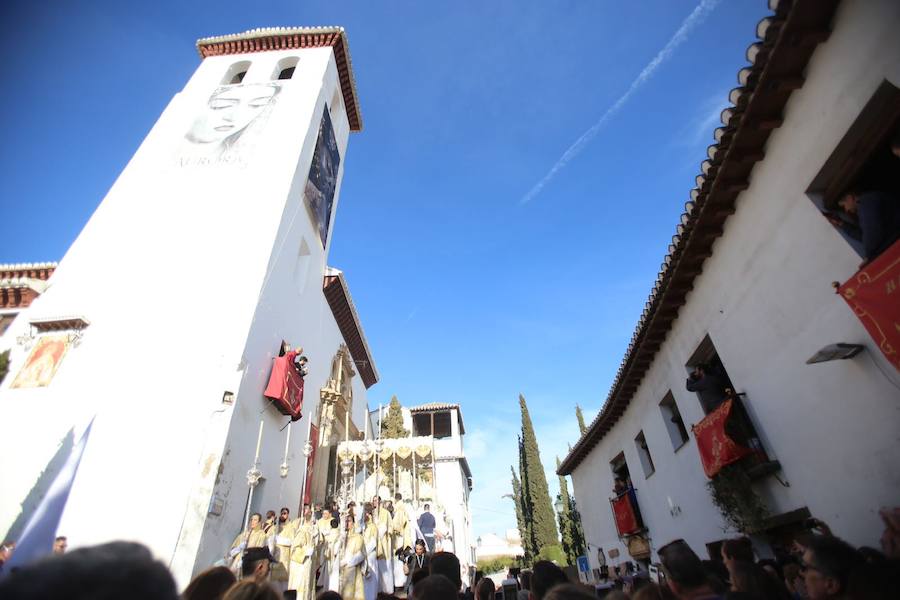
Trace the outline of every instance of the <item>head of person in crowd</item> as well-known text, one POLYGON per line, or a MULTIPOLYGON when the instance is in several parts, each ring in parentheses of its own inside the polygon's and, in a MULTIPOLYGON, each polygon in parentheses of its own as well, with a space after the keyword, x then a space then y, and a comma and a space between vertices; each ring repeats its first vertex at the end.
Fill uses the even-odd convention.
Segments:
POLYGON ((422 539, 418 539, 415 541, 414 548, 415 554, 420 556, 426 554, 426 542, 422 539))
POLYGON ((262 523, 262 517, 260 513, 252 513, 250 517, 248 529, 253 530, 259 529, 262 523))
POLYGON ((886 560, 874 563, 868 561, 856 568, 850 575, 845 596, 848 600, 895 600, 900 590, 900 560, 886 560))
POLYGON ((52 555, 24 566, 0 580, 0 598, 15 598, 21 600, 44 600, 50 598, 65 598, 69 600, 91 600, 109 598, 128 598, 132 600, 177 600, 178 596, 174 579, 165 565, 155 560, 146 546, 129 542, 113 542, 96 546, 80 548, 61 555, 52 555))
POLYGON ((425 503, 423 507, 423 511, 426 512, 430 512, 430 504, 426 503, 425 503))
POLYGON ((316 600, 343 600, 341 595, 337 591, 326 590, 321 592, 316 596, 316 600))
POLYGON ((440 552, 433 555, 431 559, 431 573, 442 575, 448 579, 455 587, 457 591, 461 590, 462 582, 460 567, 460 562, 457 556, 450 552, 440 552))
POLYGON ((790 594, 795 597, 806 598, 805 584, 801 570, 800 564, 791 562, 783 566, 784 582, 790 594))
POLYGON ((412 600, 458 600, 458 589, 452 581, 443 575, 434 573, 413 584, 412 600))
POLYGON ((532 573, 528 570, 524 570, 519 573, 518 579, 522 590, 531 591, 531 581, 532 573))
POLYGON ((759 566, 771 576, 777 580, 782 581, 784 577, 782 566, 774 559, 759 559, 756 564, 759 566))
POLYGON ((884 553, 874 548, 866 546, 858 547, 858 552, 866 563, 873 564, 880 564, 887 560, 887 558, 884 553))
POLYGON ((230 569, 223 566, 207 569, 196 576, 187 587, 182 594, 182 600, 221 600, 230 587, 236 583, 236 578, 230 569))
POLYGON ((669 590, 678 598, 691 598, 704 594, 712 595, 713 591, 708 581, 706 573, 701 560, 684 540, 678 539, 661 547, 658 552, 669 590))
POLYGON ((728 583, 730 580, 730 574, 727 567, 722 561, 706 560, 702 560, 703 567, 706 573, 708 583, 713 591, 720 594, 725 592, 728 588, 728 583))
POLYGON ((372 503, 374 507, 377 511, 381 506, 381 500, 380 496, 377 495, 372 498, 372 503))
POLYGON ((475 595, 476 600, 494 600, 494 595, 496 591, 496 586, 492 579, 488 578, 482 578, 479 582, 476 588, 475 595))
POLYGON ((750 563, 754 563, 754 556, 752 544, 749 538, 744 537, 725 540, 722 544, 721 551, 722 561, 730 572, 734 564, 739 561, 750 563))
MULTIPOLYGON (((279 520, 279 524, 286 524, 290 519, 290 509, 287 507, 283 507, 280 509, 279 520)), ((306 508, 309 509, 309 505, 306 505, 306 508)))
POLYGON ((771 575, 758 565, 738 560, 732 567, 731 591, 744 592, 754 597, 776 600, 790 600, 790 595, 784 583, 775 576, 771 575))
POLYGON ((264 582, 268 580, 270 569, 270 563, 274 560, 268 547, 252 547, 244 550, 242 557, 241 570, 242 580, 248 579, 258 582, 264 582))
POLYGON ((55 538, 52 550, 53 554, 64 554, 68 548, 67 537, 65 536, 59 536, 55 538))
POLYGON ((631 600, 664 600, 663 592, 659 585, 653 582, 649 582, 643 586, 633 594, 631 600))
POLYGON ((816 536, 808 542, 803 555, 801 567, 808 596, 812 600, 817 600, 842 597, 847 590, 850 574, 864 562, 862 556, 851 546, 842 540, 832 536, 816 536))
POLYGON ((265 582, 259 582, 251 580, 245 580, 237 583, 229 589, 222 600, 282 600, 281 595, 272 586, 265 582))
POLYGON ((402 494, 398 492, 399 493, 395 493, 394 498, 394 500, 399 504, 401 501, 402 503, 402 494))
POLYGON ((344 531, 349 532, 353 530, 355 521, 355 518, 353 514, 347 514, 344 518, 344 531))
POLYGON ((543 560, 535 563, 532 568, 531 589, 531 596, 532 600, 543 600, 547 592, 556 585, 567 583, 568 579, 562 569, 550 561, 543 560))
MULTIPOLYGON (((551 588, 544 596, 545 600, 595 600, 597 596, 591 592, 590 588, 578 584, 566 583, 551 588)), ((611 600, 616 600, 620 599, 628 600, 628 596, 619 590, 615 590, 604 597, 611 600)))
POLYGON ((11 540, 6 540, 0 547, 0 565, 6 562, 11 557, 15 547, 15 542, 11 540))

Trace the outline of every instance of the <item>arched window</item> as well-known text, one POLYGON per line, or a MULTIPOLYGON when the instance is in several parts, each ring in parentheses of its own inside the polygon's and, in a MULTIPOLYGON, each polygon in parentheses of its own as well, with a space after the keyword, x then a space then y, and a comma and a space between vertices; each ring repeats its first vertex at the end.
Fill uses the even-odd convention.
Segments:
POLYGON ((279 60, 272 75, 272 79, 283 80, 288 80, 292 78, 298 63, 299 58, 295 56, 291 57, 287 57, 279 60))
POLYGON ((250 61, 240 61, 231 65, 224 75, 221 82, 223 84, 238 84, 242 82, 250 67, 251 63, 250 61))

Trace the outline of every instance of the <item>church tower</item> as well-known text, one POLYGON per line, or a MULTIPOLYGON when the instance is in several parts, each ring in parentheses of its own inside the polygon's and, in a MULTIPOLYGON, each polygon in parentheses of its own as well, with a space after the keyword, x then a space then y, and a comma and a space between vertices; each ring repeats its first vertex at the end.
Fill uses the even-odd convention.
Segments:
POLYGON ((306 468, 303 447, 334 357, 341 349, 355 320, 361 342, 349 345, 360 374, 353 381, 353 428, 361 429, 366 410, 365 392, 378 378, 349 295, 350 325, 339 322, 322 288, 329 254, 350 132, 360 132, 362 124, 347 38, 342 27, 261 29, 197 41, 201 63, 182 91, 175 95, 58 266, 43 294, 16 319, 3 339, 14 339, 9 374, 0 387, 0 436, 13 451, 0 456, 5 491, 0 500, 0 530, 19 531, 88 422, 95 416, 92 432, 59 529, 73 547, 120 539, 143 542, 174 571, 180 585, 222 556, 242 526, 248 510, 289 508, 296 517, 306 468), (292 424, 262 395, 283 340, 310 357, 302 419, 292 424), (248 495, 247 472, 257 465, 259 484, 248 495))

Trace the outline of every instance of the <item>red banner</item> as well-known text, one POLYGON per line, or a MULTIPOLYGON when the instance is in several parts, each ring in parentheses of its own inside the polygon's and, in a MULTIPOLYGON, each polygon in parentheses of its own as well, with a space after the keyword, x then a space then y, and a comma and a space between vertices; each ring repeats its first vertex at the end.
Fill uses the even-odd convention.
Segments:
POLYGON ((269 381, 264 393, 266 397, 272 400, 281 413, 290 416, 292 421, 300 420, 303 400, 304 380, 296 371, 293 362, 296 352, 290 351, 283 356, 275 358, 269 381))
POLYGON ((703 469, 708 478, 712 478, 725 466, 733 463, 752 453, 751 449, 736 443, 724 430, 732 411, 733 401, 728 399, 692 428, 695 435, 703 469))
POLYGON ((315 425, 311 425, 310 430, 309 442, 311 445, 312 450, 310 455, 307 460, 306 477, 304 492, 303 503, 305 505, 311 504, 311 489, 313 474, 313 469, 318 442, 319 430, 315 425))
POLYGON ((900 371, 900 241, 897 241, 883 253, 839 287, 838 291, 860 320, 880 350, 896 369, 900 371))
POLYGON ((641 528, 638 522, 637 516, 632 504, 631 497, 631 492, 627 492, 614 499, 610 500, 614 515, 615 521, 619 536, 623 536, 637 533, 641 528))

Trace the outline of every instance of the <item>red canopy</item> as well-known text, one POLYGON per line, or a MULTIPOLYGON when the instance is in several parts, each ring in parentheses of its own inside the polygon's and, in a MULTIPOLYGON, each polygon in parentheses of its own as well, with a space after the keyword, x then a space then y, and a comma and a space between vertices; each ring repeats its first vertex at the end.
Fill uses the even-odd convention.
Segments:
POLYGON ((294 367, 293 360, 296 355, 296 351, 290 351, 283 356, 275 358, 269 381, 264 393, 267 398, 271 399, 281 413, 290 416, 292 421, 300 420, 303 401, 304 379, 299 375, 294 367))

